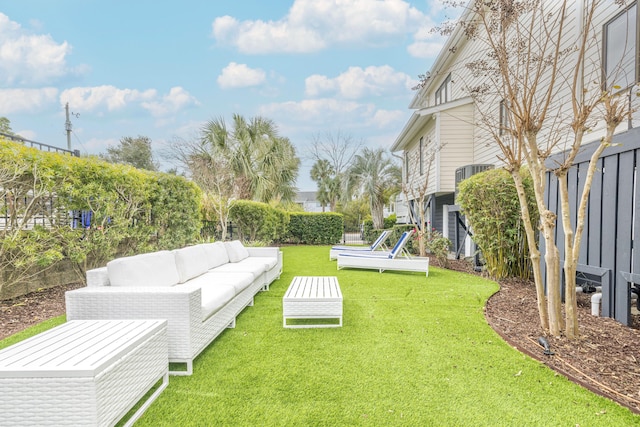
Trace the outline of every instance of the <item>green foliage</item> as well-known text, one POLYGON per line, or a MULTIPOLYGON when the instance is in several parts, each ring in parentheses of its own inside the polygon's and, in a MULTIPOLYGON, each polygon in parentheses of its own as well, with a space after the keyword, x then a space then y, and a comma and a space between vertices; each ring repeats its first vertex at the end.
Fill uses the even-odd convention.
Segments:
POLYGON ((309 213, 304 212, 300 213, 291 213, 289 225, 289 239, 292 243, 313 244, 334 244, 339 242, 343 234, 344 224, 343 215, 331 212, 321 213, 309 213))
POLYGON ((197 238, 200 227, 199 207, 200 193, 197 187, 182 177, 140 170, 130 166, 110 164, 95 158, 78 158, 66 155, 44 152, 7 141, 0 141, 0 188, 6 201, 3 213, 9 218, 0 246, 0 265, 4 273, 4 283, 19 282, 36 271, 40 271, 64 259, 71 261, 82 279, 87 269, 102 265, 119 255, 125 255, 159 249, 170 249, 186 245, 197 238), (91 213, 90 227, 71 227, 70 212, 91 213), (32 227, 37 218, 39 226, 32 227))
POLYGON ((392 214, 388 217, 384 218, 384 220, 383 224, 384 229, 389 229, 395 226, 397 221, 396 214, 392 214))
POLYGON ((201 216, 200 202, 202 195, 199 187, 192 182, 178 176, 167 174, 157 173, 151 197, 152 207, 151 213, 158 237, 157 246, 161 249, 176 249, 191 243, 198 237, 202 224, 200 220, 201 216))
POLYGON ((300 161, 295 152, 295 148, 289 139, 280 135, 276 126, 272 120, 260 116, 248 119, 238 114, 233 114, 232 126, 228 126, 222 118, 213 119, 206 123, 201 132, 202 143, 198 151, 204 150, 208 157, 225 166, 224 174, 231 175, 234 180, 234 194, 236 198, 266 202, 273 200, 293 200, 295 196, 295 182, 299 169, 300 161))
POLYGON ((4 117, 0 117, 0 132, 10 135, 14 135, 13 130, 12 132, 10 121, 8 118, 4 117))
POLYGON ((252 242, 259 241, 269 242, 280 241, 286 233, 288 220, 288 214, 265 203, 257 202, 246 200, 239 200, 234 203, 230 210, 230 220, 238 227, 241 240, 252 242))
MULTIPOLYGON (((523 224, 520 213, 520 204, 512 177, 505 169, 497 169, 488 171, 475 175, 461 183, 459 188, 458 201, 471 225, 473 233, 473 238, 480 249, 486 262, 486 269, 492 277, 499 278, 514 276, 518 277, 529 278, 531 273, 531 263, 523 224)), ((539 219, 531 177, 527 170, 522 170, 522 175, 529 207, 534 225, 538 223, 539 219)))
POLYGON ((335 211, 343 214, 344 216, 345 231, 360 231, 360 226, 366 219, 371 217, 368 201, 364 198, 358 198, 354 200, 351 200, 343 204, 338 202, 335 211))
POLYGON ((150 138, 143 136, 139 136, 135 138, 129 137, 122 137, 118 146, 112 147, 107 147, 107 154, 101 154, 100 157, 107 162, 130 165, 139 169, 154 171, 158 171, 158 166, 154 159, 153 153, 151 145, 152 142, 150 138))
POLYGON ((432 254, 436 256, 440 266, 446 268, 447 266, 448 255, 451 247, 451 241, 447 238, 443 236, 440 232, 434 229, 431 233, 427 233, 426 247, 432 254))

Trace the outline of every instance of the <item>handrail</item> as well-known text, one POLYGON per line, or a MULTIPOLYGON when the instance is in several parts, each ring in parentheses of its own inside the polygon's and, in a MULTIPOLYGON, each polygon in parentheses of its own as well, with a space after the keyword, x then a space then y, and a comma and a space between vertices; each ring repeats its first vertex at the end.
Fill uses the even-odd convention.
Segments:
POLYGON ((28 144, 32 147, 37 148, 42 151, 57 152, 66 153, 76 157, 80 157, 80 153, 79 150, 69 150, 34 141, 15 135, 0 132, 0 136, 7 138, 13 141, 19 142, 24 144, 28 144))

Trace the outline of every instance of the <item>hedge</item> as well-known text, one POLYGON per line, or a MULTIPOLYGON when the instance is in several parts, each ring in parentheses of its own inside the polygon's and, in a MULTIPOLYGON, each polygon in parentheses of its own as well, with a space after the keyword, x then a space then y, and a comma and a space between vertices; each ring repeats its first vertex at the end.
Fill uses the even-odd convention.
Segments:
POLYGON ((45 152, 0 139, 0 188, 6 201, 1 211, 7 219, 0 246, 0 265, 3 271, 3 286, 14 285, 32 275, 34 270, 43 270, 63 260, 71 261, 82 280, 86 270, 104 264, 115 256, 132 254, 161 249, 174 249, 193 242, 197 239, 200 226, 200 189, 185 178, 167 174, 139 170, 129 166, 110 164, 95 158, 79 158, 57 153, 45 152), (76 224, 73 215, 82 215, 83 224, 76 224))
POLYGON ((343 234, 344 224, 344 220, 342 214, 332 212, 320 213, 295 212, 290 214, 289 230, 288 234, 290 243, 307 244, 334 244, 340 242, 343 234))

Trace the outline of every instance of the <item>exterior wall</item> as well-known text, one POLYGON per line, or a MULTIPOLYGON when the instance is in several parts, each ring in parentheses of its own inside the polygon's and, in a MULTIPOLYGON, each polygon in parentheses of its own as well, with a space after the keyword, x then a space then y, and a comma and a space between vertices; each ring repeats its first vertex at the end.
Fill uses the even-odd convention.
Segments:
POLYGON ((438 165, 439 186, 434 190, 440 193, 445 192, 451 192, 455 191, 455 170, 463 165, 474 163, 473 148, 473 130, 474 126, 473 121, 473 104, 468 104, 439 114, 438 120, 440 128, 440 142, 442 145, 441 151, 437 153, 439 158, 438 165))

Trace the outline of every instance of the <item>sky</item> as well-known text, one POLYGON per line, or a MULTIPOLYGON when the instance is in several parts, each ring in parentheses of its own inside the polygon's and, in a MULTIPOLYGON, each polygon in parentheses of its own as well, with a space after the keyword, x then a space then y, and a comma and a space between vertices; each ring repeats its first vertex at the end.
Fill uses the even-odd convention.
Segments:
MULTIPOLYGON (((297 184, 301 191, 315 191, 315 183, 309 178, 311 141, 340 134, 371 148, 389 148, 411 115, 409 107, 419 75, 429 70, 444 41, 429 30, 448 17, 441 0, 232 0, 221 1, 185 0, 178 2, 140 0, 124 1, 68 0, 0 0, 0 117, 9 118, 13 132, 31 140, 67 149, 65 106, 68 102, 72 127, 71 148, 85 154, 103 154, 109 146, 117 146, 122 137, 148 136, 158 156, 179 139, 194 139, 206 121, 222 117, 229 124, 234 113, 249 118, 259 116, 273 120, 282 136, 289 138, 302 162, 297 184)), ((160 159, 163 170, 171 166, 166 159, 160 159)))

